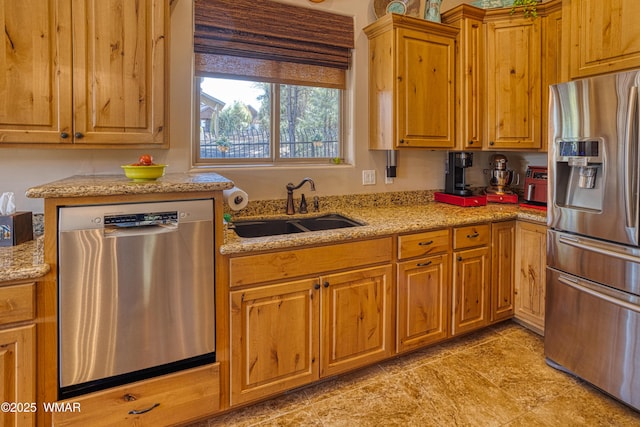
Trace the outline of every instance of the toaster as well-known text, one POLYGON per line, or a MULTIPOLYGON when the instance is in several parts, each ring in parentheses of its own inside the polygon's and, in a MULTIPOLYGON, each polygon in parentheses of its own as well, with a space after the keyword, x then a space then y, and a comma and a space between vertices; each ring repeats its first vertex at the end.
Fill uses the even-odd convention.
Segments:
POLYGON ((526 172, 524 183, 524 198, 527 203, 535 204, 546 205, 547 201, 547 166, 529 166, 526 172))

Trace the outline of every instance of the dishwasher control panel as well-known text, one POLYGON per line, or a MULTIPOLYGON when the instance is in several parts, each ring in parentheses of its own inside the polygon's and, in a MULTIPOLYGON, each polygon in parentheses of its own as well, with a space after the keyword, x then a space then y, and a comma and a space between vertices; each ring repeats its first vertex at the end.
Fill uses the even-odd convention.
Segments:
POLYGON ((178 211, 173 211, 171 212, 145 213, 139 213, 119 215, 109 215, 104 217, 104 226, 133 227, 153 225, 176 224, 178 223, 178 211))

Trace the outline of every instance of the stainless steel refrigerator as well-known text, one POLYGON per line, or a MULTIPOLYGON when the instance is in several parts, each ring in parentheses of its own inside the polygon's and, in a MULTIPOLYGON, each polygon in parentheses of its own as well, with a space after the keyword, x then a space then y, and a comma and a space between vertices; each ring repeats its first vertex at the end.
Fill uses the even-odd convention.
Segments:
POLYGON ((549 112, 550 123, 549 140, 547 280, 545 330, 545 355, 550 365, 574 374, 636 409, 640 408, 640 283, 639 210, 639 128, 638 87, 640 83, 640 70, 588 78, 551 86, 549 112))

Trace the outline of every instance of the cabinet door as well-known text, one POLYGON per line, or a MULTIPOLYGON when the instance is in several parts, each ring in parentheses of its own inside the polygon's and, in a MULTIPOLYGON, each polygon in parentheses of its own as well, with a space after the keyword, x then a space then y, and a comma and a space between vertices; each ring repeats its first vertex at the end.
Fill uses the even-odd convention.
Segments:
POLYGON ((168 2, 164 0, 123 1, 119 0, 72 0, 73 7, 74 61, 73 89, 74 99, 74 142, 80 144, 164 144, 165 71, 166 21, 168 17, 168 2))
POLYGON ((540 19, 507 19, 506 21, 487 22, 487 140, 489 149, 529 149, 541 147, 541 50, 540 19))
POLYGON ((397 29, 397 74, 396 78, 397 88, 397 117, 398 147, 454 148, 455 144, 454 133, 455 95, 454 91, 455 71, 455 39, 408 29, 397 29))
POLYGON ((452 331, 454 335, 474 330, 488 325, 489 305, 488 299, 490 278, 490 247, 478 247, 478 248, 454 252, 453 283, 453 318, 452 331))
POLYGON ((69 2, 65 0, 25 0, 23 1, 4 1, 0 6, 0 22, 4 29, 4 42, 0 51, 0 67, 4 78, 0 80, 0 144, 13 143, 48 143, 71 142, 71 138, 61 138, 62 133, 70 134, 72 125, 71 74, 71 10, 69 2))
POLYGON ((392 267, 388 265, 351 271, 322 277, 322 359, 321 376, 328 376, 356 368, 391 356, 393 343, 392 267))
POLYGON ((491 311, 490 320, 494 322, 506 319, 513 316, 514 308, 514 288, 515 244, 515 221, 492 223, 492 243, 491 266, 492 270, 491 281, 491 311))
POLYGON ((482 20, 464 17, 456 23, 460 29, 458 50, 457 50, 459 66, 458 67, 456 87, 457 106, 456 127, 457 133, 456 137, 458 149, 466 150, 471 149, 481 149, 484 132, 483 116, 484 112, 484 91, 485 41, 482 20))
POLYGON ((319 311, 319 283, 318 279, 307 279, 287 283, 257 287, 245 290, 234 291, 230 293, 231 310, 230 316, 231 344, 231 405, 253 400, 317 380, 319 376, 318 357, 319 311))
POLYGON ((414 349, 447 338, 449 329, 448 325, 450 313, 450 255, 444 254, 437 256, 410 261, 398 263, 398 277, 397 292, 398 302, 397 325, 397 346, 398 352, 414 349))
MULTIPOLYGON (((35 325, 29 325, 0 331, 0 376, 3 382, 2 392, 0 396, 0 401, 24 405, 28 405, 32 402, 36 402, 35 377, 35 325)), ((4 411, 0 413, 1 426, 35 426, 35 409, 29 406, 25 410, 4 411)), ((40 410, 43 408, 35 408, 40 410)))
POLYGON ((540 332, 544 331, 545 309, 546 258, 546 226, 518 221, 516 235, 516 266, 515 289, 515 317, 536 329, 540 332))
POLYGON ((570 77, 575 78, 640 67, 640 28, 637 22, 640 12, 640 3, 636 0, 570 0, 570 31, 567 35, 570 39, 570 77))

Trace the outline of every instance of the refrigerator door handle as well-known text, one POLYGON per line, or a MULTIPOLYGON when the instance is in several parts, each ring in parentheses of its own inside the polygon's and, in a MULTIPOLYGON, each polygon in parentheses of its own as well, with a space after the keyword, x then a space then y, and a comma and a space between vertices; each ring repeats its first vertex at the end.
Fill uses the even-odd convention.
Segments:
POLYGON ((616 248, 603 242, 595 242, 585 241, 577 237, 561 235, 558 240, 561 243, 578 248, 583 250, 595 252, 603 255, 622 260, 635 263, 640 263, 640 257, 624 252, 616 250, 616 248))
POLYGON ((594 285, 575 277, 560 275, 557 280, 562 283, 577 290, 588 294, 600 299, 616 305, 625 309, 640 313, 640 306, 638 301, 638 297, 631 296, 618 291, 600 286, 594 285))
POLYGON ((638 87, 632 86, 630 90, 629 102, 626 120, 626 124, 624 141, 625 151, 625 180, 624 185, 625 211, 626 227, 634 229, 634 235, 635 243, 638 244, 638 226, 637 215, 638 197, 637 193, 638 185, 638 151, 637 149, 638 141, 633 138, 638 136, 637 128, 638 102, 638 87))

